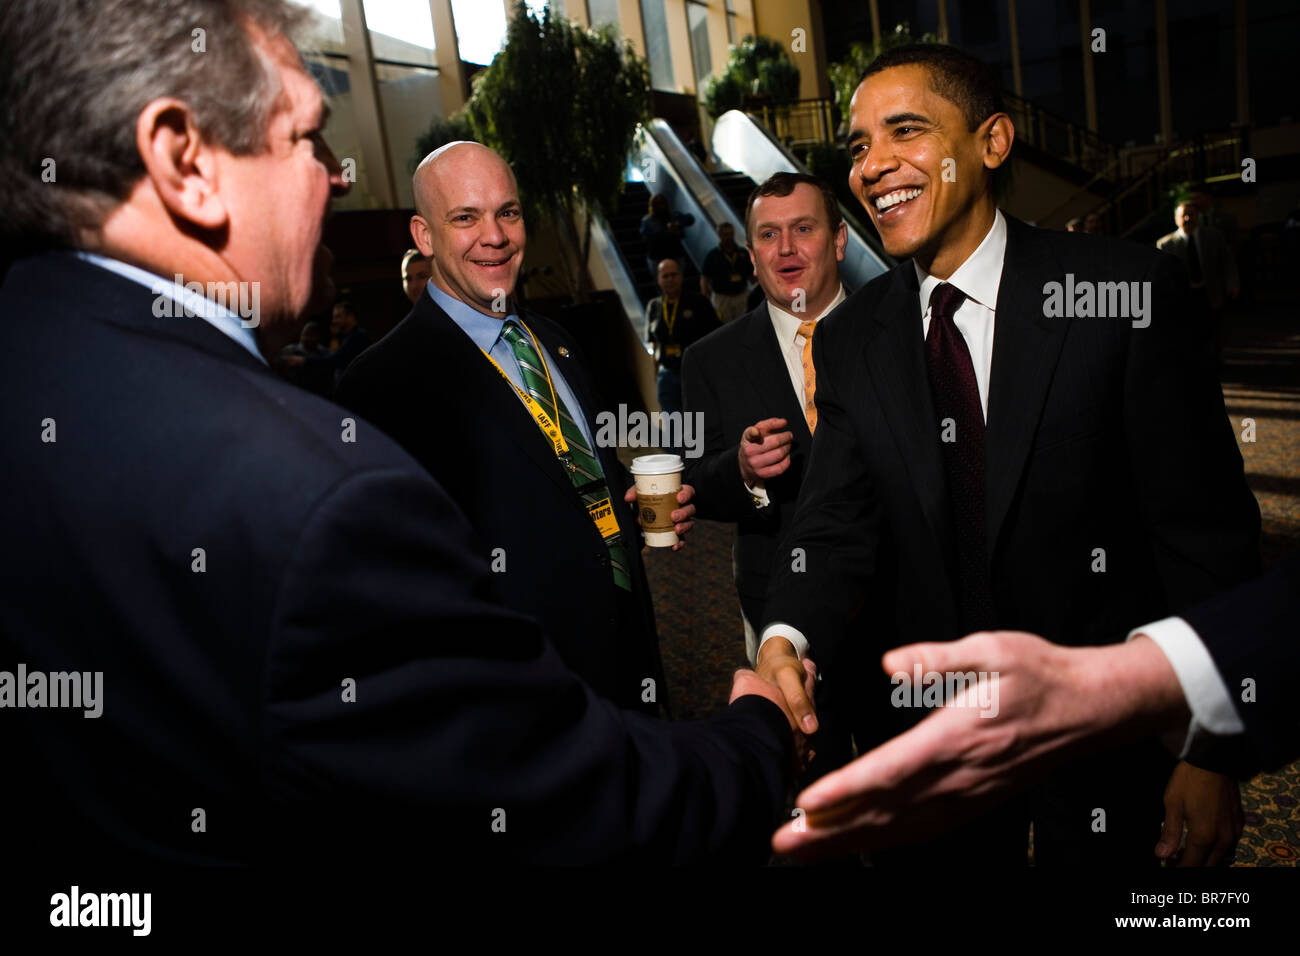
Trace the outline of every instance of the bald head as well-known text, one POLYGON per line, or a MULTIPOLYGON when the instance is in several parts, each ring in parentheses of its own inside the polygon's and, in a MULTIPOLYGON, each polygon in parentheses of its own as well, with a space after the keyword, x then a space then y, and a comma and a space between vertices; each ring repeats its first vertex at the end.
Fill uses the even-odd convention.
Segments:
POLYGON ((513 172, 497 152, 479 143, 470 141, 455 141, 444 145, 426 155, 416 168, 413 178, 413 190, 417 212, 428 218, 439 195, 446 192, 445 183, 454 184, 459 176, 468 171, 477 172, 494 167, 503 171, 514 186, 513 172))
POLYGON ((438 288, 483 313, 504 319, 523 258, 526 240, 516 181, 507 163, 494 151, 478 143, 459 141, 442 146, 425 157, 414 172, 413 187, 417 212, 409 224, 417 248, 433 262, 433 282, 438 288))

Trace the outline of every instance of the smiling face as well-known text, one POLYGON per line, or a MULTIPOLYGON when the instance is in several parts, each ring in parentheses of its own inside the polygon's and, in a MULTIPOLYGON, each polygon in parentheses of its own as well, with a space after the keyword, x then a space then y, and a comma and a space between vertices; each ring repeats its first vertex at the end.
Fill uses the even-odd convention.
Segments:
POLYGON ((807 183, 798 183, 787 196, 760 196, 754 200, 750 213, 751 229, 750 247, 757 277, 769 301, 788 312, 804 312, 811 318, 818 316, 833 300, 839 288, 838 263, 843 260, 848 233, 844 224, 832 233, 821 191, 807 183))
POLYGON ((990 172, 1007 160, 1014 134, 1009 117, 998 112, 970 130, 960 107, 932 90, 928 68, 918 63, 891 67, 865 78, 851 102, 848 146, 852 162, 849 185, 871 217, 889 254, 899 259, 913 257, 929 273, 946 279, 978 246, 993 224, 995 209, 990 172))
POLYGON ((421 251, 434 259, 433 281, 440 289, 485 314, 504 319, 502 304, 513 292, 523 259, 526 242, 522 211, 514 178, 507 164, 493 151, 476 143, 458 143, 429 154, 416 172, 415 191, 419 213, 411 219, 411 233, 421 251))

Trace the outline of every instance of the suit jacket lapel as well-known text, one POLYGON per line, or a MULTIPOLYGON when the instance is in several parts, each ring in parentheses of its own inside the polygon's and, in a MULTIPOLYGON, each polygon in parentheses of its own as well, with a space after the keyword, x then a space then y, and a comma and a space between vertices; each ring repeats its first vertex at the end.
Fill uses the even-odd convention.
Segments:
POLYGON ((812 439, 799 397, 795 395, 779 341, 765 303, 748 315, 749 327, 745 337, 746 347, 751 353, 745 366, 748 370, 746 376, 757 395, 761 407, 766 406, 777 395, 775 406, 779 411, 779 417, 787 419, 788 427, 793 431, 796 448, 810 449, 812 439))
POLYGON ((497 372, 475 344, 428 295, 419 301, 439 342, 434 353, 443 369, 441 373, 454 376, 460 382, 466 401, 484 402, 491 427, 500 429, 500 438, 518 447, 559 488, 565 492, 564 497, 581 510, 581 503, 573 492, 572 482, 556 457, 554 450, 520 400, 513 386, 497 372))
POLYGON ((909 260, 895 269, 891 288, 875 315, 865 318, 872 323, 865 345, 865 359, 882 412, 897 443, 925 516, 941 542, 950 542, 951 522, 939 436, 940 424, 934 411, 924 354, 918 283, 913 266, 909 260))
POLYGON ((1071 319, 1044 317, 1044 284, 1049 281, 1065 282, 1065 271, 1035 238, 1035 230, 1008 216, 1006 253, 996 306, 994 339, 989 389, 985 457, 986 532, 990 559, 1025 466, 1060 352, 1071 319))

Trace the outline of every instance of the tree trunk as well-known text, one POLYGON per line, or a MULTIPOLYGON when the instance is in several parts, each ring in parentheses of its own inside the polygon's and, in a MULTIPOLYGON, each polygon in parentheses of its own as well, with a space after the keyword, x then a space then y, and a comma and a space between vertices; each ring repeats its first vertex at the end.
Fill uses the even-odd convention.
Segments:
POLYGON ((567 285, 575 303, 587 303, 591 301, 593 290, 587 265, 587 255, 590 244, 590 220, 586 224, 586 237, 579 238, 575 220, 575 209, 566 205, 558 213, 556 225, 562 254, 566 264, 567 285))

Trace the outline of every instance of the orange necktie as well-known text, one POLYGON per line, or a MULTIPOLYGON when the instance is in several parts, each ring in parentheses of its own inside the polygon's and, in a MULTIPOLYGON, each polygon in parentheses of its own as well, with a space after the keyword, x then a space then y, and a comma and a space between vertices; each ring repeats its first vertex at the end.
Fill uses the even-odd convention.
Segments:
POLYGON ((814 400, 816 386, 815 371, 812 356, 812 339, 817 323, 813 321, 804 321, 799 328, 799 332, 804 338, 802 357, 804 410, 810 432, 815 432, 817 421, 817 412, 814 400))

